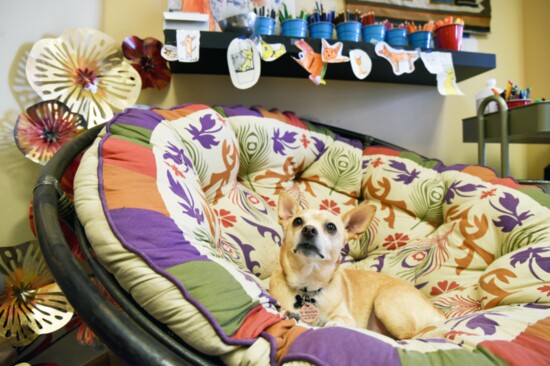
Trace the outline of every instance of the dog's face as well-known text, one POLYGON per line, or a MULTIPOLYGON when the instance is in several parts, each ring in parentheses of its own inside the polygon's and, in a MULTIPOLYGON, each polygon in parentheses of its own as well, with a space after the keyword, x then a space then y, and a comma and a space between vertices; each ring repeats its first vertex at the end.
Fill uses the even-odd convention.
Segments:
POLYGON ((325 261, 333 263, 338 260, 342 248, 348 240, 359 237, 368 227, 376 210, 374 206, 363 204, 358 206, 341 216, 337 216, 328 211, 307 209, 309 210, 302 210, 293 198, 287 192, 282 192, 279 198, 278 210, 279 222, 284 228, 284 240, 282 250, 286 256, 290 256, 299 259, 311 261, 325 261))

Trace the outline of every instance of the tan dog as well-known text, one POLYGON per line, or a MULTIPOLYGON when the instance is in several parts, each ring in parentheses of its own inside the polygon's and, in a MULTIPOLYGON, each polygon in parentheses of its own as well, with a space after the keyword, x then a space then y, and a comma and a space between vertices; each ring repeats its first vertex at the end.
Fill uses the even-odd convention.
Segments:
POLYGON ((369 329, 401 339, 411 338, 416 335, 424 328, 439 320, 445 319, 442 313, 419 291, 407 282, 378 273, 365 270, 339 268, 341 249, 348 240, 359 237, 368 227, 376 210, 374 206, 363 203, 340 217, 334 215, 328 211, 310 210, 301 210, 295 200, 284 191, 279 198, 278 211, 279 221, 283 226, 285 232, 283 244, 280 253, 280 267, 274 271, 270 280, 270 293, 291 316, 299 315, 301 320, 317 326, 356 326, 369 329))

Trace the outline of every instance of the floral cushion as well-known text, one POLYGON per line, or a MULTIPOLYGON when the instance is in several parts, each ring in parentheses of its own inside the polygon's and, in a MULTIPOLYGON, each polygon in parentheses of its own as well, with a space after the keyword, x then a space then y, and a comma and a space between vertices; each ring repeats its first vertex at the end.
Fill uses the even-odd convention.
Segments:
POLYGON ((168 109, 128 110, 115 116, 83 157, 75 181, 75 202, 78 214, 99 260, 143 307, 185 341, 203 353, 220 356, 226 364, 258 364, 295 363, 384 365, 421 364, 543 364, 550 360, 550 198, 537 187, 518 186, 512 179, 498 179, 490 169, 465 165, 448 166, 412 153, 351 140, 301 120, 293 113, 258 108, 210 106, 191 104, 168 109), (445 312, 447 320, 428 326, 417 338, 399 342, 363 329, 310 327, 285 318, 264 285, 277 264, 282 235, 274 209, 280 191, 289 190, 304 206, 342 213, 366 199, 378 208, 376 216, 364 237, 346 244, 342 258, 343 266, 379 271, 410 281, 445 312))

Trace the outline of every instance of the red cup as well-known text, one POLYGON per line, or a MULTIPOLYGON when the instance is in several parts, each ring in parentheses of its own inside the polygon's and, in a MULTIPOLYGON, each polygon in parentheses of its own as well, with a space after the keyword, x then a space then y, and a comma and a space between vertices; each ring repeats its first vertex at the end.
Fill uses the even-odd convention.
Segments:
POLYGON ((529 99, 518 99, 514 100, 509 100, 506 102, 509 109, 511 109, 522 106, 527 105, 531 103, 531 100, 529 99))
POLYGON ((441 49, 452 50, 457 51, 461 49, 462 40, 463 36, 463 30, 464 26, 461 24, 448 24, 440 27, 436 29, 435 33, 436 35, 437 47, 441 49))

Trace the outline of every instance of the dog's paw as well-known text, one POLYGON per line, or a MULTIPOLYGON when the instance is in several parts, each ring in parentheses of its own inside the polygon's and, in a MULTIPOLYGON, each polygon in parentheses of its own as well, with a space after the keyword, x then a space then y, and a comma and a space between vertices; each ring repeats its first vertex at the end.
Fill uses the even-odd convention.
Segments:
POLYGON ((299 313, 295 312, 287 311, 285 312, 285 316, 289 318, 289 319, 293 319, 297 321, 297 322, 300 321, 300 317, 299 313))
POLYGON ((340 327, 344 325, 345 324, 340 323, 336 321, 327 321, 324 326, 325 327, 340 327))

